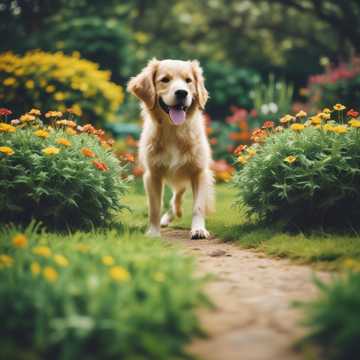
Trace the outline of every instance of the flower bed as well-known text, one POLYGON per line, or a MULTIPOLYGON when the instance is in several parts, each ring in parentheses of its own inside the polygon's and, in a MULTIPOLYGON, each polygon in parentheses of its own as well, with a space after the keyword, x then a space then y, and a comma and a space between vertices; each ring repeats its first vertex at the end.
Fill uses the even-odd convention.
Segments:
POLYGON ((23 56, 19 56, 9 52, 0 54, 0 101, 18 113, 22 113, 28 110, 28 104, 44 109, 56 108, 62 111, 70 107, 85 121, 98 124, 104 121, 110 121, 115 119, 116 113, 124 98, 123 89, 110 81, 110 73, 98 69, 98 64, 82 59, 75 53, 71 56, 67 56, 60 52, 54 53, 48 53, 41 51, 30 51, 23 56))
POLYGON ((360 126, 359 113, 352 109, 345 114, 345 107, 338 103, 332 110, 328 109, 312 117, 307 117, 306 113, 300 112, 295 116, 287 115, 280 119, 283 126, 275 128, 273 123, 265 128, 255 130, 252 137, 256 143, 250 147, 240 146, 236 151, 240 168, 236 175, 234 183, 238 190, 238 201, 246 204, 250 213, 258 214, 262 219, 301 226, 347 225, 351 223, 355 226, 360 213, 360 195, 359 191, 360 177, 360 126))
MULTIPOLYGON (((9 123, 5 122, 0 123, 0 183, 2 190, 0 197, 0 223, 8 222, 27 223, 32 219, 42 221, 46 226, 59 229, 68 228, 90 228, 94 226, 103 225, 110 221, 112 212, 121 209, 120 195, 125 191, 125 184, 121 177, 124 172, 124 166, 119 163, 110 150, 110 145, 102 130, 97 130, 89 124, 79 128, 73 120, 63 119, 63 113, 56 111, 50 111, 42 118, 39 110, 34 109, 9 123)), ((5 113, 5 109, 0 109, 4 117, 9 117, 5 113)), ((72 116, 69 112, 65 116, 72 116)))

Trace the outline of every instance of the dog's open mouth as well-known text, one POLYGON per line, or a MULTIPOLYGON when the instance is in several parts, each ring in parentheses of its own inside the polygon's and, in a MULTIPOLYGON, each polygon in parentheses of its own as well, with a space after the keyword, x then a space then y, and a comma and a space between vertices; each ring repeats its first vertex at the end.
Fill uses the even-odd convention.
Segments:
POLYGON ((185 121, 186 117, 186 113, 187 107, 181 104, 173 106, 169 106, 160 98, 159 102, 161 107, 169 116, 174 125, 180 125, 185 121))

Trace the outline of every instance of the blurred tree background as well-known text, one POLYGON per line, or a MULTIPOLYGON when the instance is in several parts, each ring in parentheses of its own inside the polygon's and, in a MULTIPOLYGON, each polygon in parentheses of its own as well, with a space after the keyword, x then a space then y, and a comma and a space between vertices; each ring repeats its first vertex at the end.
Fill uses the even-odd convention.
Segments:
MULTIPOLYGON (((254 88, 267 79, 269 74, 294 85, 296 98, 301 99, 298 90, 306 85, 311 74, 321 73, 329 63, 337 64, 348 60, 360 50, 360 0, 339 1, 333 0, 212 0, 184 1, 166 0, 0 0, 0 12, 1 52, 10 50, 20 55, 31 49, 40 49, 51 52, 61 51, 67 54, 79 52, 82 57, 99 63, 101 69, 111 70, 113 81, 124 86, 129 77, 141 69, 150 57, 162 58, 199 59, 204 67, 212 100, 209 104, 208 112, 217 119, 224 119, 233 105, 252 109, 254 101, 254 88)), ((127 100, 123 111, 133 114, 131 101, 127 100)))

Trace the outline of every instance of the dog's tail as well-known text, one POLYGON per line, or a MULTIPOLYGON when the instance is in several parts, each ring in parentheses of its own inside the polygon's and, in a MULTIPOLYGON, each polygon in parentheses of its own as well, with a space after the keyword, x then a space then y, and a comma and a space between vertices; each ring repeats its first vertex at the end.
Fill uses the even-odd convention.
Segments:
POLYGON ((213 172, 209 169, 206 174, 206 187, 207 191, 206 198, 206 205, 205 210, 206 214, 210 214, 214 212, 215 210, 215 190, 214 188, 215 184, 215 180, 213 172))

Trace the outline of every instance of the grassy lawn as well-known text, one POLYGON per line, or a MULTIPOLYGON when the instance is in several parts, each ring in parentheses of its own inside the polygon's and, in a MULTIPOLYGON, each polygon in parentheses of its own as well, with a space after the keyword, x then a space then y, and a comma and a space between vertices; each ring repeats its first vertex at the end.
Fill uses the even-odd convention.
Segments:
POLYGON ((193 337, 201 334, 195 311, 199 306, 206 306, 207 302, 202 292, 203 279, 194 276, 192 258, 180 253, 178 248, 163 241, 148 238, 143 235, 145 220, 144 196, 133 193, 127 200, 134 212, 123 211, 118 218, 124 224, 116 223, 112 229, 87 232, 76 232, 68 235, 42 231, 31 226, 24 230, 12 227, 3 227, 0 231, 0 314, 2 325, 0 345, 3 358, 18 360, 43 358, 54 359, 77 359, 81 357, 88 359, 154 359, 185 358, 184 347, 193 337))
MULTIPOLYGON (((360 258, 359 237, 356 233, 347 235, 321 233, 305 234, 301 233, 293 234, 284 232, 268 226, 266 227, 246 218, 243 210, 235 207, 232 204, 236 191, 228 184, 221 184, 216 187, 217 199, 216 212, 209 216, 207 224, 210 231, 225 241, 233 241, 246 248, 252 248, 275 257, 286 257, 298 263, 308 263, 320 268, 332 270, 351 267, 360 268, 360 258)), ((126 198, 126 203, 134 208, 134 213, 126 215, 131 217, 126 222, 142 228, 146 227, 146 204, 141 184, 138 184, 126 198)), ((191 195, 189 191, 185 196, 184 209, 184 218, 175 220, 172 226, 189 229, 191 222, 191 195)), ((164 197, 169 200, 170 194, 167 190, 164 197)))

